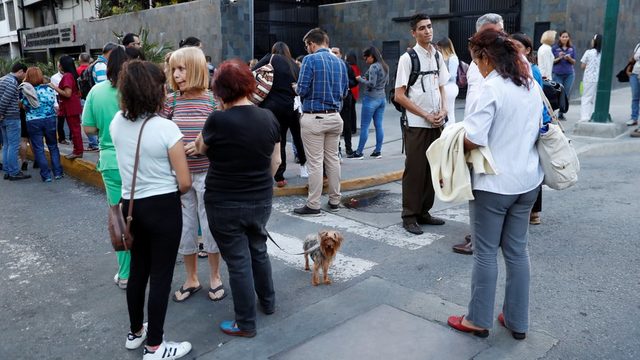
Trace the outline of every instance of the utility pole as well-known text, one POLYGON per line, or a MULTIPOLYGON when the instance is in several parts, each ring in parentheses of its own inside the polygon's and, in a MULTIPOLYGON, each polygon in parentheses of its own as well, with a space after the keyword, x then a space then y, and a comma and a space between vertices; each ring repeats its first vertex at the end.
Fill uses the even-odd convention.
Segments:
POLYGON ((595 109, 591 117, 591 122, 604 123, 612 122, 609 112, 612 83, 613 66, 615 53, 615 45, 617 34, 617 23, 619 8, 619 0, 606 0, 606 6, 605 15, 600 67, 596 98, 595 109))

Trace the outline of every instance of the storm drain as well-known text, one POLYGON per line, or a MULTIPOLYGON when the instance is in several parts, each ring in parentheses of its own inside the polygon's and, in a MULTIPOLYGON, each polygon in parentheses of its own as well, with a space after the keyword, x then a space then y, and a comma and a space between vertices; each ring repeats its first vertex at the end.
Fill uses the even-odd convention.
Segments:
POLYGON ((347 196, 343 196, 342 204, 347 208, 360 211, 374 213, 386 213, 397 212, 401 203, 401 194, 392 193, 387 190, 374 189, 376 190, 369 190, 357 193, 347 196))

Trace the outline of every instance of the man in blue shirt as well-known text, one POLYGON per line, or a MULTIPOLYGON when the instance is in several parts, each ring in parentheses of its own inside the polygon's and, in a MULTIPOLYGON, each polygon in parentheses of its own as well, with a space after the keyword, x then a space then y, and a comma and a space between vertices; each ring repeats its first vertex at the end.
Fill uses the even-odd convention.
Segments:
POLYGON ((310 53, 303 60, 295 92, 301 97, 303 114, 300 121, 302 139, 307 157, 307 166, 309 175, 308 182, 309 188, 307 201, 304 206, 294 209, 294 213, 301 215, 320 215, 320 200, 323 184, 323 166, 328 178, 328 190, 329 196, 328 209, 333 211, 337 210, 340 202, 340 164, 338 154, 339 139, 343 129, 343 121, 340 115, 344 99, 347 95, 349 89, 346 64, 329 52, 329 37, 323 30, 316 28, 309 31, 304 37, 305 48, 310 53))
POLYGON ((3 149, 2 147, 4 178, 6 180, 21 180, 30 178, 32 176, 21 173, 18 160, 21 132, 21 128, 19 104, 19 93, 18 86, 24 78, 26 73, 27 67, 21 63, 15 63, 11 69, 11 73, 5 76, 0 79, 0 130, 2 137, 3 149))

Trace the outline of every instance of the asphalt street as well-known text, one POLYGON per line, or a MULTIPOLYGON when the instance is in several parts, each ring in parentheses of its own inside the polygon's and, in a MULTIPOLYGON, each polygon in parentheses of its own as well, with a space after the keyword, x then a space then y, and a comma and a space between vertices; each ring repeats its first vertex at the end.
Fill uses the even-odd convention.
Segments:
MULTIPOLYGON (((0 313, 0 359, 139 359, 142 351, 127 351, 123 345, 129 326, 124 292, 114 285, 112 278, 116 270, 116 259, 110 247, 106 230, 106 201, 103 192, 67 178, 49 185, 33 180, 0 183, 0 313)), ((583 157, 579 185, 564 191, 544 190, 542 225, 530 227, 530 246, 532 269, 531 308, 531 330, 545 333, 558 341, 545 355, 543 359, 640 359, 640 328, 637 324, 640 312, 638 267, 640 257, 637 216, 640 211, 640 194, 638 187, 639 156, 633 152, 613 155, 583 157)), ((314 324, 293 323, 294 315, 324 300, 353 288, 371 278, 378 278, 464 307, 469 300, 472 257, 452 253, 450 247, 461 240, 468 230, 467 204, 435 204, 434 213, 450 220, 442 227, 424 227, 425 235, 418 237, 409 236, 400 226, 400 183, 392 183, 375 188, 386 191, 368 206, 357 210, 342 208, 336 213, 302 219, 291 215, 290 210, 304 202, 302 197, 275 198, 269 229, 276 240, 290 252, 300 252, 304 236, 324 228, 336 228, 345 234, 345 243, 331 272, 335 283, 329 286, 311 287, 311 274, 303 271, 303 257, 286 254, 270 246, 277 297, 277 312, 271 316, 258 315, 258 331, 296 331, 303 334, 314 324)), ((204 291, 184 303, 169 302, 165 331, 167 340, 190 340, 195 348, 187 358, 224 358, 215 354, 231 341, 245 341, 249 345, 252 339, 233 339, 216 330, 218 323, 233 316, 231 296, 219 303, 209 302, 204 291)), ((173 288, 178 289, 185 275, 180 262, 176 267, 173 288)), ((504 279, 504 268, 501 264, 496 309, 500 308, 504 279)), ((206 283, 206 260, 200 260, 200 282, 206 283)), ((226 285, 226 268, 221 272, 226 285)), ((347 309, 352 304, 337 304, 347 309)))

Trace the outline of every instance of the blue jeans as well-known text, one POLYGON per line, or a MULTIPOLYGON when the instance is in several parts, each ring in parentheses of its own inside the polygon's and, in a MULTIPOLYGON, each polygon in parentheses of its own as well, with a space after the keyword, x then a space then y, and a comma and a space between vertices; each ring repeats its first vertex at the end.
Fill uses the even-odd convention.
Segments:
POLYGON ((374 125, 376 132, 376 141, 375 152, 380 152, 382 146, 384 135, 382 124, 385 107, 386 103, 385 98, 376 99, 368 96, 364 96, 362 102, 361 126, 359 143, 357 151, 361 155, 363 151, 368 138, 368 132, 371 121, 373 118, 374 125))
POLYGON ((99 143, 98 142, 98 136, 96 135, 87 135, 88 141, 88 147, 94 148, 98 148, 99 143))
POLYGON ((38 119, 27 121, 27 127, 36 163, 40 166, 40 178, 44 181, 52 177, 48 162, 44 152, 43 137, 44 137, 49 150, 54 177, 61 176, 63 171, 60 161, 60 156, 57 144, 56 131, 56 117, 49 117, 51 118, 38 119))
POLYGON ((631 110, 631 119, 638 120, 639 116, 640 102, 640 79, 638 78, 638 74, 630 74, 630 83, 632 95, 631 110))
POLYGON ((209 193, 205 192, 205 206, 210 228, 223 258, 227 265, 235 312, 235 320, 239 328, 246 331, 256 331, 256 294, 261 305, 266 312, 275 309, 275 294, 272 277, 272 271, 266 243, 267 239, 265 228, 271 213, 272 200, 242 201, 213 201, 209 193))
POLYGON ((16 176, 20 171, 18 160, 21 134, 21 124, 20 119, 6 119, 4 120, 0 120, 0 129, 2 133, 2 138, 3 146, 2 151, 4 164, 3 167, 4 172, 10 176, 16 176))
POLYGON ((570 98, 572 87, 575 77, 575 73, 567 74, 559 74, 553 73, 552 77, 554 81, 559 83, 562 84, 568 97, 570 98))

